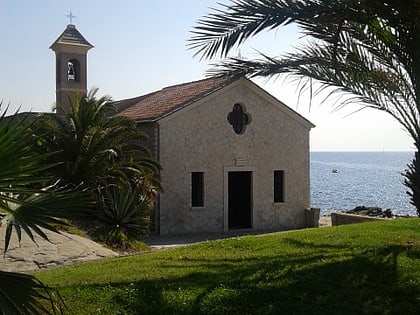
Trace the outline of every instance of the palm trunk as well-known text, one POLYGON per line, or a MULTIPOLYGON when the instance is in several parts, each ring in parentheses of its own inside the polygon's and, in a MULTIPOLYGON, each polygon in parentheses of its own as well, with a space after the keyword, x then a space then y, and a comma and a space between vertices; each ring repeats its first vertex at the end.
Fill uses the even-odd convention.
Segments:
POLYGON ((405 178, 404 185, 412 191, 407 191, 407 194, 410 196, 411 202, 416 208, 418 217, 420 217, 420 135, 416 140, 415 144, 416 150, 414 158, 411 163, 407 165, 408 168, 403 175, 405 178))

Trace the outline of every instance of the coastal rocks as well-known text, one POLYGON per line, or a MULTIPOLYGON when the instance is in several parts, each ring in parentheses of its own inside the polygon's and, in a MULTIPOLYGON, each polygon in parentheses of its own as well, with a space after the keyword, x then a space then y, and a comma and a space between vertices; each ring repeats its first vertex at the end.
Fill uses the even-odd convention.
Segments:
POLYGON ((351 210, 345 211, 345 213, 352 214, 369 216, 374 217, 388 218, 392 218, 393 216, 392 210, 390 209, 383 210, 382 208, 376 207, 372 207, 358 206, 351 210))

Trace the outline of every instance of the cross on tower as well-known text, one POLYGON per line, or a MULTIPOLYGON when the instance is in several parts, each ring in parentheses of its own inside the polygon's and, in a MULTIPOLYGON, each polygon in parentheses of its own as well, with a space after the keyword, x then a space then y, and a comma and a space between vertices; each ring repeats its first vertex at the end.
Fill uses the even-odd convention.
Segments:
POLYGON ((71 13, 65 16, 68 17, 70 20, 70 24, 72 24, 73 17, 74 18, 75 18, 77 17, 73 15, 71 11, 69 12, 71 13))

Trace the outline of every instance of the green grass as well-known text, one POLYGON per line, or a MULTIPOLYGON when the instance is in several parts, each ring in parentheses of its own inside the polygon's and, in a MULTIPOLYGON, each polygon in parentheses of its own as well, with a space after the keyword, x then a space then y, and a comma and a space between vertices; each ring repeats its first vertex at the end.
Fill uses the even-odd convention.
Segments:
POLYGON ((65 268, 48 270, 36 273, 37 277, 48 285, 58 288, 68 308, 67 314, 319 314, 420 314, 420 219, 403 219, 390 222, 369 223, 328 228, 304 230, 261 236, 251 236, 207 242, 193 246, 148 253, 136 256, 98 261, 65 268))

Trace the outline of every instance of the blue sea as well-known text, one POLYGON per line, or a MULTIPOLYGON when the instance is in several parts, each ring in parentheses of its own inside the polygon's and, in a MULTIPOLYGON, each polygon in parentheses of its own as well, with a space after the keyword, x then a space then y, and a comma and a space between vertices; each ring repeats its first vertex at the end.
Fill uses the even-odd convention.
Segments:
POLYGON ((320 207, 322 215, 341 210, 349 210, 359 206, 376 206, 385 209, 391 209, 394 214, 416 216, 416 208, 410 204, 409 197, 406 193, 407 189, 403 184, 404 177, 401 175, 413 158, 414 152, 311 152, 311 207, 320 207))

